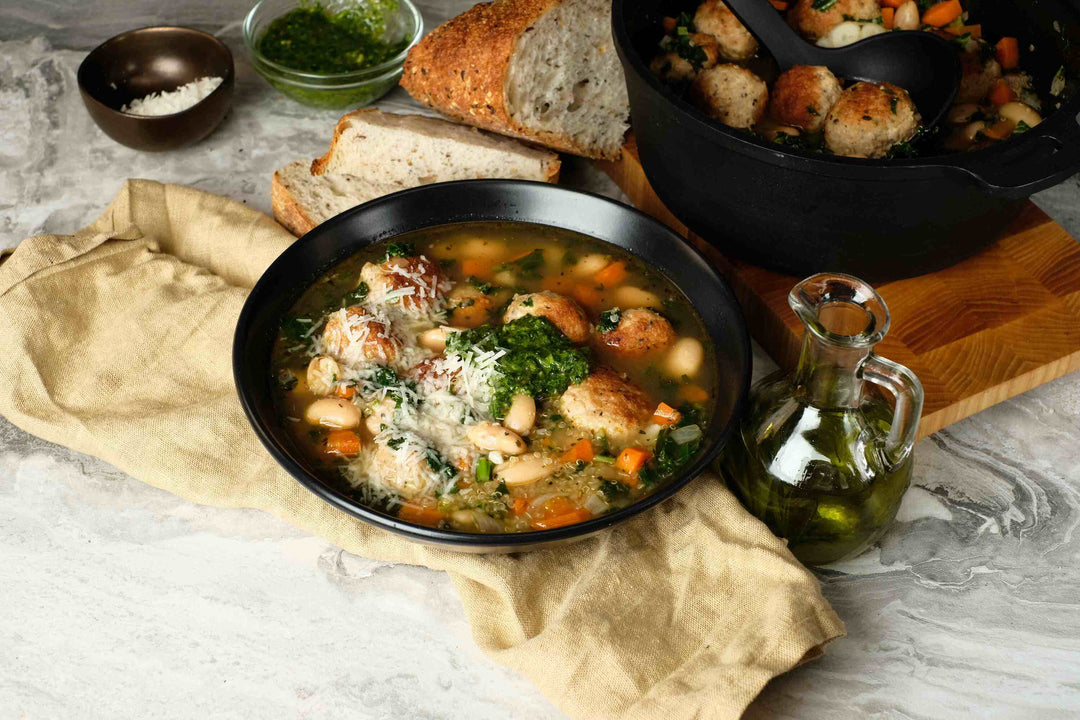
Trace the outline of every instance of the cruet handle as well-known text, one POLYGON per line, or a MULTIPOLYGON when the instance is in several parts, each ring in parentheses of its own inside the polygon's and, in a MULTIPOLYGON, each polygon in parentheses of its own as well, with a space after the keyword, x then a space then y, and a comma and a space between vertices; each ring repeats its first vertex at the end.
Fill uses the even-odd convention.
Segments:
POLYGON ((896 397, 894 413, 889 433, 886 442, 886 453, 889 460, 894 466, 902 462, 909 454, 914 444, 921 415, 924 395, 921 383, 917 377, 911 370, 904 366, 871 353, 862 363, 859 369, 860 376, 866 380, 883 387, 896 397))

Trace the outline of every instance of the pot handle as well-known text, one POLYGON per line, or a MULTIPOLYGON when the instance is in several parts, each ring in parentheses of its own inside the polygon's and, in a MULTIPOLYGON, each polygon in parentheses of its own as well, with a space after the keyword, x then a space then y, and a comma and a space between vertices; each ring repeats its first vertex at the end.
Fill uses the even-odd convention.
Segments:
POLYGON ((871 353, 861 364, 858 371, 862 378, 883 387, 895 396, 896 402, 885 449, 887 458, 893 467, 901 463, 909 454, 916 440, 918 427, 922 412, 924 394, 921 383, 913 372, 904 366, 871 353))
POLYGON ((992 194, 1008 198, 1025 198, 1065 179, 1080 169, 1080 125, 1074 112, 1066 111, 1061 117, 1053 117, 1044 121, 1028 132, 1022 141, 1003 144, 999 151, 985 156, 981 153, 957 154, 950 166, 962 171, 976 181, 992 194))

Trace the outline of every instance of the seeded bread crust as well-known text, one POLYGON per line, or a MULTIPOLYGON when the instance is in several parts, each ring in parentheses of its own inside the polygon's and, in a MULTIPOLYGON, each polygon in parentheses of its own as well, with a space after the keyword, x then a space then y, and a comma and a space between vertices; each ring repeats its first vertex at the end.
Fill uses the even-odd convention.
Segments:
POLYGON ((412 49, 406 59, 401 84, 417 101, 448 116, 474 126, 537 143, 556 150, 599 159, 617 159, 617 154, 613 157, 554 133, 533 130, 522 126, 511 118, 505 106, 504 85, 516 43, 547 12, 559 4, 561 0, 496 0, 480 4, 439 26, 412 49))

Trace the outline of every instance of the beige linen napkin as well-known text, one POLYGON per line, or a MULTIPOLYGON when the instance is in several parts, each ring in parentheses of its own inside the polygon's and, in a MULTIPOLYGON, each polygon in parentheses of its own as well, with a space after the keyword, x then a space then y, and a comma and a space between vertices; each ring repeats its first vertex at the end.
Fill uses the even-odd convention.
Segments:
POLYGON ((263 509, 354 553, 388 561, 422 565, 448 572, 458 588, 478 645, 493 657, 527 676, 565 712, 579 718, 737 718, 768 680, 818 653, 822 645, 843 634, 843 625, 821 595, 818 583, 760 523, 745 513, 715 477, 701 477, 663 505, 595 538, 554 549, 516 555, 473 556, 420 546, 366 525, 320 501, 279 468, 260 445, 241 411, 232 381, 230 355, 234 324, 250 286, 293 238, 268 217, 235 202, 188 188, 129 180, 107 211, 91 226, 71 236, 42 235, 28 239, 0 266, 0 413, 27 432, 101 458, 145 482, 202 504, 263 509))

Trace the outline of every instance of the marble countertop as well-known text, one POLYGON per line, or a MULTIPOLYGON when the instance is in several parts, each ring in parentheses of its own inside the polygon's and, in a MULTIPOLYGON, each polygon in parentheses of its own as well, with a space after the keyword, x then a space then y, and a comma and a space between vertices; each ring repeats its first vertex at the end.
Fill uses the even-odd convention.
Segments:
MULTIPOLYGON (((358 559, 263 513, 200 507, 141 484, 103 462, 36 439, 0 419, 0 715, 7 717, 299 717, 539 719, 564 717, 526 681, 486 658, 472 644, 458 599, 444 574, 358 559)), ((872 552, 820 574, 825 594, 848 626, 848 636, 830 646, 825 656, 772 682, 746 715, 750 718, 1071 718, 1080 716, 1080 375, 1074 373, 967 419, 919 443, 915 476, 895 527, 872 552)), ((270 172, 292 159, 323 153, 338 112, 311 110, 280 97, 252 71, 238 34, 247 0, 195 0, 167 4, 149 0, 4 0, 0 16, 0 249, 38 232, 71 232, 96 218, 128 176, 182 183, 235 198, 268 213, 270 172), (75 81, 76 66, 90 48, 116 32, 151 24, 185 24, 212 31, 230 43, 238 64, 234 109, 217 132, 196 147, 165 154, 138 153, 113 143, 94 126, 83 109, 75 81)), ((1076 177, 1035 198, 1047 212, 1080 238, 1080 183, 1076 177)), ((569 163, 566 182, 619 197, 618 191, 584 163, 569 163)), ((421 3, 428 28, 469 6, 469 0, 421 3)), ((400 90, 381 103, 392 110, 415 107, 400 90)), ((772 366, 760 349, 754 357, 758 375, 772 366)))

